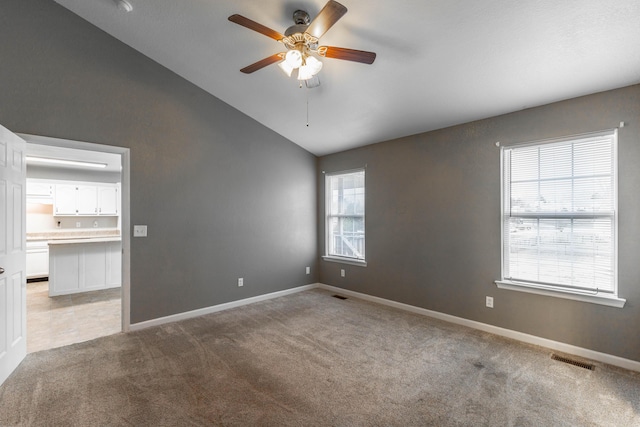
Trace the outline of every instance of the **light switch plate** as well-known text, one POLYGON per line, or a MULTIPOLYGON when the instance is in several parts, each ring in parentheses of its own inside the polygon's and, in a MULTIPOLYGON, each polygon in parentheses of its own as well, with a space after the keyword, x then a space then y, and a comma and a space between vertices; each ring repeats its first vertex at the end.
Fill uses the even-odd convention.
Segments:
POLYGON ((147 225, 134 225, 133 232, 133 236, 136 237, 146 237, 147 235, 147 225))

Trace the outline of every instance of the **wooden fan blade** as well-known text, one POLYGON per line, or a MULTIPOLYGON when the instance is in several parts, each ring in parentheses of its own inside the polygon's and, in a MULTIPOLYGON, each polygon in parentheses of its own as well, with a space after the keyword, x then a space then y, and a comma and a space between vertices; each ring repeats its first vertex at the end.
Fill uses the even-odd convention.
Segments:
POLYGON ((372 64, 376 57, 376 53, 372 52, 329 46, 320 46, 317 51, 319 55, 329 58, 332 58, 357 62, 368 64, 372 64))
POLYGON ((277 41, 281 41, 285 36, 282 34, 250 19, 245 17, 238 14, 233 15, 229 16, 228 20, 235 23, 260 33, 269 37, 277 41))
POLYGON ((347 12, 347 8, 341 4, 333 0, 329 0, 323 8, 310 24, 305 32, 319 39, 323 35, 347 12))
POLYGON ((255 63, 241 69, 240 71, 246 74, 249 74, 259 70, 267 66, 280 61, 284 58, 285 53, 278 53, 263 59, 255 63))

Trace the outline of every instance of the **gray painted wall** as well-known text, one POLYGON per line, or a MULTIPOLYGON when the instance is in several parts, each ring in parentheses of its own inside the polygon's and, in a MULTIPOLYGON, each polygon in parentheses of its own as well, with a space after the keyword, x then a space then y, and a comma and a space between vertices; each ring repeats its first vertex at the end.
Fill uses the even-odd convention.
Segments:
POLYGON ((316 282, 316 274, 305 275, 306 265, 316 271, 317 246, 316 191, 316 157, 130 48, 50 0, 3 0, 0 4, 0 123, 15 132, 127 147, 131 149, 131 223, 149 225, 149 237, 131 240, 131 319, 133 323, 316 282), (244 277, 244 288, 237 287, 237 277, 244 277))
MULTIPOLYGON (((368 267, 360 267, 320 261, 320 282, 562 342, 634 360, 640 361, 640 261, 640 196, 640 86, 632 86, 440 130, 377 144, 319 158, 319 172, 346 170, 366 165, 366 247, 368 267), (494 142, 521 142, 576 134, 617 127, 620 121, 627 122, 619 133, 619 294, 628 301, 623 309, 498 289, 493 281, 500 278, 500 188, 499 151, 494 142), (494 296, 495 309, 485 308, 485 296, 494 296), (340 268, 346 269, 346 278, 340 278, 340 268)), ((318 216, 322 218, 324 210, 324 181, 319 179, 318 216)), ((324 223, 319 226, 319 252, 324 254, 324 223)))
POLYGON ((317 171, 315 157, 124 45, 49 0, 7 0, 0 3, 0 49, 0 123, 17 132, 129 147, 132 155, 131 188, 132 224, 149 224, 149 238, 132 240, 132 323, 317 281, 640 361, 640 307, 639 219, 640 157, 640 86, 634 86, 379 144, 321 158, 317 171), (495 141, 526 141, 615 127, 621 120, 629 124, 620 131, 619 294, 628 300, 624 310, 497 289, 493 283, 500 275, 499 154, 495 141), (350 169, 367 164, 367 268, 315 261, 323 251, 323 213, 322 170, 333 171, 350 169), (485 294, 496 297, 494 310, 484 308, 485 294), (304 275, 306 265, 321 268, 320 275, 304 275), (246 278, 244 288, 235 287, 237 276, 246 278), (339 278, 339 268, 347 269, 347 278, 339 278))

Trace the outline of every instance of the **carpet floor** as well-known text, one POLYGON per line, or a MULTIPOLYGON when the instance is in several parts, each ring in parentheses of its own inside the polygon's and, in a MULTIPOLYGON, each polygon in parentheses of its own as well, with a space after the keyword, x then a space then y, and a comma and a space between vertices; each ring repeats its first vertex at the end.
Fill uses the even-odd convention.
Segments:
POLYGON ((342 301, 326 291, 316 289, 191 319, 124 334, 118 334, 60 348, 30 354, 0 389, 0 425, 87 426, 252 426, 640 426, 640 374, 595 362, 593 371, 550 359, 551 351, 438 320, 351 298, 342 301))

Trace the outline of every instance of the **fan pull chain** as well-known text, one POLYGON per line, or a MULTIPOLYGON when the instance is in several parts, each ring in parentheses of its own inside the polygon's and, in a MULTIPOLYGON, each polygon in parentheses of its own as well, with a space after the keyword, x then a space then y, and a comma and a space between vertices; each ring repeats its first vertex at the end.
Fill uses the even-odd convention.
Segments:
MULTIPOLYGON (((309 127, 309 92, 308 87, 306 91, 305 90, 306 102, 306 127, 309 127)), ((301 79, 300 81, 299 79, 299 88, 301 89, 303 88, 301 79)))
POLYGON ((306 115, 307 113, 306 120, 306 127, 309 127, 309 98, 308 94, 309 92, 307 89, 306 94, 306 115))

